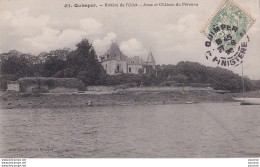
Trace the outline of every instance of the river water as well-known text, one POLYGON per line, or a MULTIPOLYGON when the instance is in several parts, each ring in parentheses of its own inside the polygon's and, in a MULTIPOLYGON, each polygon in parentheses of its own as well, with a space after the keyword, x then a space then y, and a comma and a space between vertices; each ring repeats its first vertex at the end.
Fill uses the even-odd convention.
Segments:
POLYGON ((122 106, 97 107, 56 109, 0 109, 0 157, 43 157, 47 158, 62 157, 84 158, 93 157, 157 157, 186 158, 227 157, 260 157, 260 113, 259 106, 240 106, 239 103, 202 103, 198 104, 156 105, 122 106))

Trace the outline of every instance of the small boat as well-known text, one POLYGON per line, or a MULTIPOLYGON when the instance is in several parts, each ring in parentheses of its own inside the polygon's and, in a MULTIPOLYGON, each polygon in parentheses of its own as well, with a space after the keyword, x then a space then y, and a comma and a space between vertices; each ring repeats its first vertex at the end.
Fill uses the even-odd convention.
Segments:
POLYGON ((188 101, 184 103, 187 104, 193 104, 198 103, 200 102, 194 101, 190 101, 192 102, 188 101))
POLYGON ((233 98, 233 100, 241 102, 240 105, 260 105, 260 98, 233 98))

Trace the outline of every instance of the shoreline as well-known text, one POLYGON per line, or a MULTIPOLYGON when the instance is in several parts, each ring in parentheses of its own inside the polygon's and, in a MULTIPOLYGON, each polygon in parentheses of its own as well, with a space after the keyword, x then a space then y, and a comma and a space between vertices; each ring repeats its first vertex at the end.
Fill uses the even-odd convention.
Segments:
MULTIPOLYGON (((206 103, 218 103, 235 102, 231 97, 242 97, 241 93, 227 93, 221 94, 214 90, 210 89, 206 89, 194 88, 190 89, 184 88, 186 89, 181 88, 177 89, 176 88, 170 89, 139 89, 133 89, 119 90, 112 92, 107 93, 102 91, 97 93, 68 93, 60 94, 56 93, 46 94, 38 94, 37 96, 31 95, 27 96, 27 97, 20 93, 1 93, 1 109, 20 109, 51 108, 66 108, 89 107, 112 106, 122 106, 145 105, 156 105, 183 104, 206 103)), ((245 97, 260 97, 260 91, 253 92, 249 92, 245 93, 245 97)))

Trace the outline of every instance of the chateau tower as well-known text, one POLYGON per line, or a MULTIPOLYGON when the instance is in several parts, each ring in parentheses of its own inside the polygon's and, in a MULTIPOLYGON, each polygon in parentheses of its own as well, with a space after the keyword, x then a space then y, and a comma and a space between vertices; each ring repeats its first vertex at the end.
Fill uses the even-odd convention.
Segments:
POLYGON ((148 55, 147 62, 146 60, 146 65, 150 65, 154 67, 152 68, 155 68, 155 60, 151 51, 151 49, 148 55))

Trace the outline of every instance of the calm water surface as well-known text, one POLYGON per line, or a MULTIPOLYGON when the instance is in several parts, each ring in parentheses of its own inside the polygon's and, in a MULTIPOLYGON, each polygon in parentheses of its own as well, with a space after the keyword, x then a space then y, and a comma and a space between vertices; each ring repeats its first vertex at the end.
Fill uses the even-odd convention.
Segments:
POLYGON ((251 157, 260 157, 260 111, 259 106, 241 106, 237 103, 200 103, 202 104, 178 105, 151 105, 129 106, 91 107, 83 108, 61 109, 12 109, 0 110, 0 157, 75 157, 79 158, 96 157, 170 157, 174 158, 183 157, 251 157))

